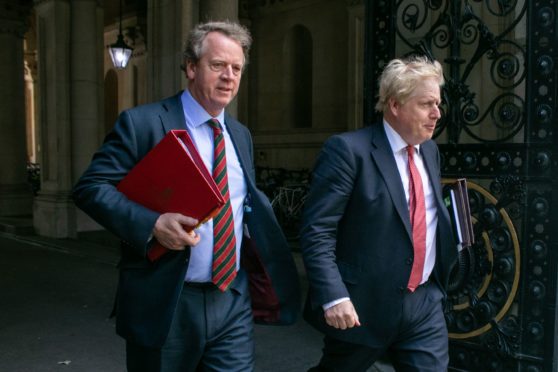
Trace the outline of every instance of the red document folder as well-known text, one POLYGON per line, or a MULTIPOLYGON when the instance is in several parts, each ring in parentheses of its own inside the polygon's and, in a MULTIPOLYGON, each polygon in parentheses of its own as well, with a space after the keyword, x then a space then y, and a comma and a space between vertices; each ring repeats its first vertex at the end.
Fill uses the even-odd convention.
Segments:
MULTIPOLYGON (((213 179, 209 173, 186 130, 172 130, 117 184, 117 189, 123 193, 131 200, 159 213, 178 213, 197 219, 201 224, 214 217, 224 204, 224 200, 213 179)), ((156 241, 146 254, 151 261, 157 260, 169 250, 156 241)), ((193 228, 185 227, 190 232, 193 228)))

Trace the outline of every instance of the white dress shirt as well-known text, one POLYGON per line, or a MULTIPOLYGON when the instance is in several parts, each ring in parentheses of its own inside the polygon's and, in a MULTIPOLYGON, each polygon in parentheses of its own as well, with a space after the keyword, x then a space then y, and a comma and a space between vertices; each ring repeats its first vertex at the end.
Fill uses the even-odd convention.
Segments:
MULTIPOLYGON (((229 134, 224 118, 224 110, 216 118, 222 126, 225 142, 229 190, 234 221, 234 226, 236 241, 237 271, 240 264, 240 250, 243 233, 243 213, 244 203, 247 193, 247 187, 244 175, 237 155, 229 134)), ((203 107, 192 97, 188 90, 185 90, 181 96, 187 130, 210 174, 212 174, 214 153, 214 139, 213 130, 206 122, 213 117, 207 113, 203 107)), ((196 231, 200 236, 200 242, 191 249, 190 261, 185 280, 193 282, 211 282, 212 276, 213 246, 213 220, 210 220, 199 227, 196 231)))
MULTIPOLYGON (((436 207, 434 191, 427 173, 420 151, 420 145, 415 145, 414 161, 421 176, 425 196, 426 218, 427 229, 426 236, 426 249, 425 260, 421 284, 427 281, 434 267, 436 256, 436 248, 437 211, 436 207)), ((406 148, 408 145, 394 129, 384 120, 383 124, 387 138, 394 155, 405 193, 407 204, 409 207, 409 178, 408 157, 406 148)), ((333 306, 341 302, 349 300, 349 298, 345 297, 327 303, 323 305, 324 311, 333 306)))
MULTIPOLYGON (((415 146, 414 162, 420 174, 423 186, 425 196, 426 222, 427 229, 426 234, 426 253, 421 284, 427 281, 434 267, 436 256, 436 233, 438 217, 434 191, 424 164, 420 149, 420 144, 415 146)), ((406 148, 408 145, 394 129, 384 119, 384 126, 386 134, 394 155, 405 193, 407 204, 409 206, 409 178, 408 157, 406 148)))

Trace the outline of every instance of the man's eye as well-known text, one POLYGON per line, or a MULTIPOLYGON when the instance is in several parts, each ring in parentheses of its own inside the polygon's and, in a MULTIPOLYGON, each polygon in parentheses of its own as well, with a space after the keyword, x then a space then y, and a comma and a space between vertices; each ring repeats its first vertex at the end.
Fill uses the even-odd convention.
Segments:
POLYGON ((225 66, 226 65, 222 62, 212 62, 210 65, 213 70, 218 71, 222 70, 225 66))
POLYGON ((233 68, 233 72, 236 74, 240 73, 241 71, 241 67, 237 65, 233 65, 232 68, 233 68))
POLYGON ((435 102, 425 102, 421 104, 423 105, 421 106, 428 108, 432 108, 440 106, 435 102))

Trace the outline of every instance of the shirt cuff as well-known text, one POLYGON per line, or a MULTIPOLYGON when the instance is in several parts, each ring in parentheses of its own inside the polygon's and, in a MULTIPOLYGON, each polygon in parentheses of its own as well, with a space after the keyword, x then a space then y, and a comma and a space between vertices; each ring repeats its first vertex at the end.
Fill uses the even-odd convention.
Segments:
POLYGON ((348 297, 343 297, 338 299, 327 303, 323 305, 322 306, 324 312, 328 309, 342 302, 348 301, 351 299, 348 297))

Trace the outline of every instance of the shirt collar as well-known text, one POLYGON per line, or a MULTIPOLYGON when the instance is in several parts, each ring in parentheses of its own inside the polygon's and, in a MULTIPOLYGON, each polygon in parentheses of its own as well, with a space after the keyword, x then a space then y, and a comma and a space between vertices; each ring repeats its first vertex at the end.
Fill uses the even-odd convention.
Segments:
MULTIPOLYGON (((185 89, 181 95, 181 99, 182 103, 187 126, 189 127, 196 128, 204 124, 209 120, 213 118, 193 97, 187 88, 185 89)), ((217 119, 223 128, 225 127, 224 110, 222 110, 219 115, 214 118, 217 119)))
MULTIPOLYGON (((393 153, 397 153, 403 150, 405 150, 408 145, 406 142, 384 118, 383 123, 384 127, 387 138, 393 153)), ((415 150, 418 155, 420 150, 420 145, 415 145, 415 150)))

